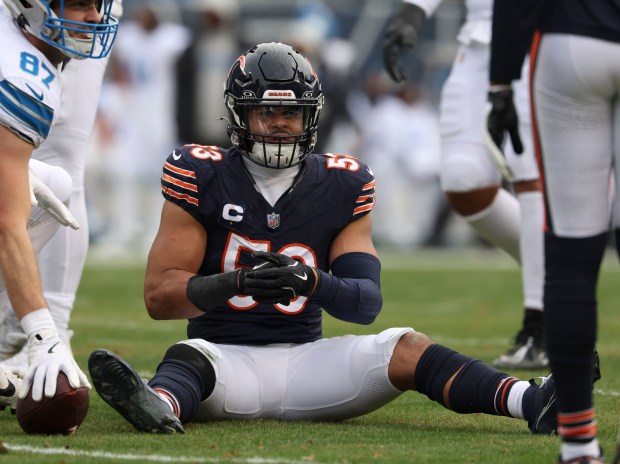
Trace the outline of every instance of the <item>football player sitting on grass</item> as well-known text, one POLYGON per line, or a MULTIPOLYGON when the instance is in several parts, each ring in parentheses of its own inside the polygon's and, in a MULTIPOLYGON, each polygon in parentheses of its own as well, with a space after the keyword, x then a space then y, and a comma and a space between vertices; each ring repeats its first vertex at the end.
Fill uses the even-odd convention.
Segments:
POLYGON ((148 258, 144 300, 153 319, 188 319, 188 338, 167 349, 154 377, 146 384, 129 364, 109 350, 96 350, 89 358, 89 371, 98 394, 140 431, 184 432, 183 423, 228 419, 341 420, 367 414, 389 403, 408 390, 415 390, 457 413, 483 413, 524 419, 533 433, 553 433, 556 428, 554 379, 525 382, 434 342, 427 336, 408 327, 391 328, 375 335, 322 338, 322 310, 339 319, 356 324, 372 324, 381 309, 380 264, 371 236, 371 211, 375 203, 375 180, 370 168, 352 156, 313 153, 323 98, 320 83, 308 60, 289 45, 267 42, 253 47, 233 64, 227 80, 224 98, 233 147, 187 145, 173 152, 163 166, 162 189, 165 199, 160 228, 148 258))

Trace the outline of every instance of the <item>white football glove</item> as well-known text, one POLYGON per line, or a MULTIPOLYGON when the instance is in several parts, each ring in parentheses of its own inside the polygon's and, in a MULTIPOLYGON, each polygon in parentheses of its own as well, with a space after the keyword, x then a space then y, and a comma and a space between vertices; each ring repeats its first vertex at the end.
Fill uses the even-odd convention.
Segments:
POLYGON ((32 170, 29 171, 30 185, 30 197, 32 207, 37 205, 41 208, 46 210, 56 221, 65 226, 68 226, 75 230, 79 229, 79 225, 66 206, 54 194, 51 189, 36 176, 32 170))
POLYGON ((29 366, 19 393, 20 398, 25 398, 32 385, 32 398, 36 401, 41 401, 43 394, 47 397, 53 397, 56 391, 57 379, 59 372, 64 372, 73 388, 86 387, 90 390, 91 386, 86 376, 78 366, 68 348, 59 337, 56 328, 52 325, 39 326, 28 334, 29 366))

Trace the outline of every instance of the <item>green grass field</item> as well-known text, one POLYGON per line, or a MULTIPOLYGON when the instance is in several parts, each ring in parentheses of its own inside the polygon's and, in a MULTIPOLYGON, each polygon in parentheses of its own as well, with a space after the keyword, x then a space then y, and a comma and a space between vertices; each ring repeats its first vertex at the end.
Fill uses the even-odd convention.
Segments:
MULTIPOLYGON (((288 463, 456 463, 554 463, 559 449, 558 437, 531 436, 525 421, 482 415, 456 415, 418 393, 408 392, 386 407, 369 415, 341 423, 283 423, 272 421, 187 425, 185 435, 139 434, 92 391, 90 397, 90 409, 86 420, 74 436, 26 436, 8 411, 0 414, 0 462, 4 464, 55 463, 159 462, 288 463)), ((522 315, 519 272, 512 263, 497 252, 469 252, 449 250, 435 253, 385 253, 382 280, 385 307, 373 326, 356 326, 325 317, 325 337, 346 333, 374 333, 392 326, 411 326, 458 351, 489 362, 508 348, 510 339, 519 327, 522 315)), ((152 375, 166 347, 184 337, 184 322, 155 322, 148 318, 142 302, 143 265, 103 266, 90 263, 85 272, 72 321, 74 332, 73 347, 78 363, 85 369, 88 355, 96 348, 111 349, 130 361, 146 377, 152 375)), ((608 255, 599 286, 599 348, 603 376, 594 389, 601 442, 608 456, 613 454, 618 424, 618 397, 620 393, 620 314, 619 268, 613 256, 608 255)), ((545 372, 513 372, 525 380, 545 372)))

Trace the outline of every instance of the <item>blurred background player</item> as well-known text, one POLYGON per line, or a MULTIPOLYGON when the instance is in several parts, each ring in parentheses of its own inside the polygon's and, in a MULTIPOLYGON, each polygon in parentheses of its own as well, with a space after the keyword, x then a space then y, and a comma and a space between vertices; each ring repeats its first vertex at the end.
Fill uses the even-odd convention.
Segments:
POLYGON ((599 446, 596 416, 593 404, 592 379, 593 352, 597 334, 597 311, 596 288, 611 223, 614 230, 616 248, 620 254, 620 206, 618 198, 620 146, 620 1, 565 0, 561 1, 527 1, 495 0, 490 78, 492 87, 499 88, 488 96, 492 106, 487 123, 489 131, 499 145, 508 131, 512 143, 518 142, 519 130, 512 99, 511 83, 517 79, 530 43, 534 72, 532 88, 536 149, 541 161, 546 210, 544 303, 546 345, 551 369, 557 384, 559 434, 562 440, 559 463, 604 463, 599 446), (612 195, 609 188, 613 183, 616 187, 612 195))
MULTIPOLYGON (((4 205, 0 210, 0 269, 6 290, 14 311, 27 338, 29 365, 19 394, 24 397, 32 386, 33 399, 54 395, 58 371, 64 371, 73 387, 89 386, 88 380, 74 360, 70 350, 61 338, 44 297, 36 261, 37 239, 31 237, 24 225, 28 223, 30 228, 54 222, 46 217, 36 217, 42 213, 35 208, 31 212, 29 188, 33 188, 32 170, 48 186, 60 182, 66 201, 70 195, 71 181, 66 171, 31 159, 32 153, 47 137, 54 124, 58 121, 61 102, 61 70, 68 59, 103 58, 110 52, 119 23, 110 14, 111 3, 107 1, 87 1, 77 0, 35 1, 5 0, 0 7, 0 43, 4 44, 0 55, 0 151, 3 156, 3 166, 0 172, 0 192, 4 205)), ((77 224, 67 211, 65 223, 77 229, 77 224)))
MULTIPOLYGON (((52 131, 47 138, 33 153, 32 157, 54 166, 60 166, 71 175, 72 185, 69 208, 80 227, 77 231, 62 227, 38 255, 39 270, 41 275, 44 297, 61 338, 69 348, 72 332, 69 328, 69 323, 86 258, 89 241, 89 231, 84 188, 86 158, 97 111, 103 78, 110 54, 100 60, 71 60, 63 67, 60 110, 52 131)), ((0 366, 23 375, 28 364, 26 338, 12 308, 8 307, 0 331, 0 366)), ((118 19, 122 16, 122 0, 113 0, 112 15, 118 19)))
MULTIPOLYGON (((506 150, 506 160, 496 160, 506 170, 506 161, 516 197, 502 187, 502 179, 485 146, 482 133, 483 116, 487 99, 489 48, 491 37, 492 0, 466 0, 466 18, 457 38, 460 43, 449 77, 443 86, 440 104, 440 122, 442 151, 441 186, 452 208, 482 237, 505 251, 521 265, 524 300, 524 319, 512 348, 492 363, 498 368, 539 369, 549 365, 544 351, 542 290, 543 282, 543 206, 539 183, 539 175, 530 137, 526 135, 523 139, 522 155, 506 150)), ((433 14, 442 0, 405 0, 387 28, 383 45, 385 68, 394 80, 399 81, 406 79, 405 71, 401 63, 405 53, 415 47, 421 29, 427 18, 433 14)), ((522 71, 524 79, 514 83, 523 135, 530 133, 529 96, 527 85, 528 65, 522 71)))
POLYGON ((179 14, 174 2, 159 2, 141 1, 136 3, 130 20, 124 21, 114 48, 113 60, 118 72, 123 73, 123 81, 128 91, 124 94, 123 117, 129 127, 122 132, 122 142, 117 145, 119 152, 116 156, 114 184, 108 193, 109 201, 113 206, 114 214, 106 231, 99 243, 102 252, 120 257, 128 252, 144 260, 157 231, 163 198, 152 194, 153 189, 159 187, 160 167, 166 154, 179 145, 176 122, 176 62, 192 40, 191 32, 186 26, 163 19, 179 14))
POLYGON ((363 91, 354 92, 349 98, 349 112, 359 131, 360 139, 355 150, 363 161, 373 166, 373 173, 380 183, 384 197, 389 200, 378 203, 373 209, 373 239, 378 247, 394 246, 403 250, 443 243, 442 221, 451 211, 440 187, 439 179, 441 156, 438 115, 434 105, 429 101, 421 88, 411 83, 396 84, 382 71, 371 74, 364 83, 363 91))
POLYGON ((226 145, 229 141, 226 122, 222 120, 222 112, 219 105, 206 104, 202 102, 217 100, 221 97, 222 86, 225 81, 232 61, 237 58, 243 49, 240 43, 240 33, 237 22, 239 4, 237 0, 195 0, 188 5, 195 22, 193 26, 194 35, 190 44, 179 57, 176 67, 177 108, 176 106, 178 137, 181 143, 203 143, 207 141, 211 144, 219 146, 226 145))

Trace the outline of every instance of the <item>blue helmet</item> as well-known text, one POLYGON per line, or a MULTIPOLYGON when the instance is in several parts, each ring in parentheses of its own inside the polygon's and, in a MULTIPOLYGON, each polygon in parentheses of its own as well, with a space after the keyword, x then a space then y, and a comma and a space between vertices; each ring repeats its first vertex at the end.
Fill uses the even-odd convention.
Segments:
POLYGON ((245 157, 259 165, 277 169, 290 167, 300 163, 316 145, 318 121, 324 99, 319 80, 309 61, 291 46, 273 42, 256 45, 237 60, 230 69, 225 86, 225 102, 228 115, 228 129, 233 145, 240 150, 245 157), (303 111, 303 132, 293 136, 272 137, 280 140, 276 142, 264 142, 264 134, 256 134, 250 131, 248 124, 248 110, 258 107, 272 106, 293 106, 303 111))
POLYGON ((73 21, 64 18, 65 0, 3 0, 7 7, 20 26, 29 33, 49 44, 59 49, 68 57, 77 59, 92 58, 104 58, 110 53, 118 28, 118 20, 111 15, 113 0, 97 0, 96 5, 101 17, 100 23, 92 23, 73 21), (88 38, 77 37, 76 34, 85 35, 86 31, 88 38), (57 10, 58 14, 51 7, 57 10))

